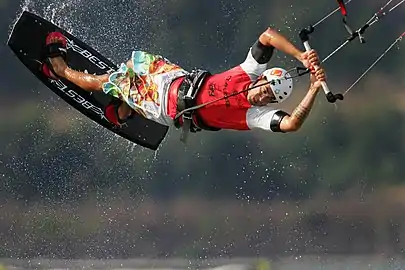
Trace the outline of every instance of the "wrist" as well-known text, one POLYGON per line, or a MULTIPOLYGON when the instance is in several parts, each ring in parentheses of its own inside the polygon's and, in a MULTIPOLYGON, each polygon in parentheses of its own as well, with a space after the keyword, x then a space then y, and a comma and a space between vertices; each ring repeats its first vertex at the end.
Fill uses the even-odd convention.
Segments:
POLYGON ((304 53, 304 52, 298 50, 293 56, 294 57, 299 61, 302 62, 305 60, 302 56, 304 53))
POLYGON ((316 95, 319 91, 321 87, 321 85, 315 85, 315 83, 311 83, 310 88, 309 86, 309 91, 315 93, 316 95))

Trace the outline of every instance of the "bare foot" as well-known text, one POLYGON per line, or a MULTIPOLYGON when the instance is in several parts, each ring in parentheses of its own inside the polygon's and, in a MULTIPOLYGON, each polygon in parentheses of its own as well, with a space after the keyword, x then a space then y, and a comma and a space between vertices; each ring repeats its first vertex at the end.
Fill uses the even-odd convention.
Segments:
MULTIPOLYGON (((49 59, 54 71, 55 71, 56 75, 57 75, 60 77, 64 77, 65 73, 65 72, 67 68, 68 67, 66 63, 62 57, 54 57, 56 58, 51 58, 49 59)), ((54 73, 53 75, 55 75, 54 73)))
MULTIPOLYGON (((52 66, 54 71, 57 74, 52 74, 54 73, 50 71, 50 72, 53 76, 57 75, 60 77, 64 77, 65 71, 67 69, 67 65, 63 58, 61 57, 55 57, 53 58, 49 58, 49 60, 52 66)), ((47 44, 60 42, 65 44, 66 42, 66 40, 65 39, 60 37, 61 36, 49 36, 47 40, 47 44)))

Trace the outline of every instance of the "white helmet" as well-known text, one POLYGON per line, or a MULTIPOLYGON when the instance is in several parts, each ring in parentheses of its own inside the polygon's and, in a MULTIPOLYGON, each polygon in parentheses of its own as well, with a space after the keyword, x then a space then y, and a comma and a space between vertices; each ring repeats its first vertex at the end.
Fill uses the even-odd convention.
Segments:
POLYGON ((267 69, 267 70, 262 73, 262 74, 266 79, 269 83, 270 81, 272 91, 276 99, 277 103, 281 103, 287 99, 291 94, 293 89, 293 82, 292 78, 289 78, 288 72, 285 70, 281 68, 276 67, 276 68, 267 69))

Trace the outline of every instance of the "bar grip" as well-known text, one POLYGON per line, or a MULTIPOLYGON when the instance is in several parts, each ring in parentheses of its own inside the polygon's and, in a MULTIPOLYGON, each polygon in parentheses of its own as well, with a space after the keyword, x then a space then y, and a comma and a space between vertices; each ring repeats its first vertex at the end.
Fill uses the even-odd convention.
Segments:
MULTIPOLYGON (((328 86, 326 82, 322 80, 321 84, 327 99, 329 103, 335 103, 337 99, 338 100, 343 100, 343 95, 339 93, 340 94, 334 94, 330 91, 328 86)), ((311 50, 311 46, 309 44, 308 38, 304 39, 303 38, 303 43, 306 50, 306 51, 310 51, 311 50)), ((314 66, 315 70, 319 69, 319 66, 314 66)))
MULTIPOLYGON (((331 92, 328 87, 328 86, 324 80, 323 82, 321 82, 323 90, 324 90, 326 96, 327 95, 331 92)), ((306 41, 304 42, 304 46, 306 50, 306 51, 310 51, 311 49, 311 48, 308 41, 306 41)), ((319 66, 314 66, 315 70, 319 69, 319 66)))

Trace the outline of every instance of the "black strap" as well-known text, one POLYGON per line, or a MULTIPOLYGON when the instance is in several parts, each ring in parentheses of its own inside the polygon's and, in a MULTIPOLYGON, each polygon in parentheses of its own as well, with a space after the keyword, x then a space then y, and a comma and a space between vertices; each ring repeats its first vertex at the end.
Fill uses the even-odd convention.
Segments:
POLYGON ((41 66, 41 70, 42 69, 42 65, 46 65, 53 75, 60 79, 62 79, 55 71, 49 59, 49 58, 62 57, 66 62, 67 58, 67 50, 65 46, 60 42, 55 42, 57 43, 51 43, 47 45, 43 48, 42 53, 43 62, 41 66))
POLYGON ((268 63, 271 59, 273 55, 274 51, 275 48, 272 46, 266 46, 261 43, 260 40, 256 40, 256 42, 252 45, 251 52, 253 57, 259 64, 263 64, 268 63))
POLYGON ((67 50, 65 46, 61 43, 59 42, 55 42, 57 43, 51 43, 45 46, 44 49, 43 54, 43 58, 47 58, 62 57, 65 61, 67 57, 67 50))
MULTIPOLYGON (((206 77, 211 74, 207 71, 198 69, 194 69, 191 73, 187 74, 178 89, 177 110, 179 112, 192 107, 196 105, 196 98, 199 91, 206 77), (190 89, 191 91, 190 96, 186 96, 190 89)), ((205 124, 201 118, 196 115, 194 110, 183 113, 181 117, 183 121, 191 121, 190 132, 194 133, 203 130, 215 131, 219 131, 221 129, 211 127, 205 124)), ((180 121, 180 117, 175 119, 174 120, 174 124, 177 128, 181 127, 180 121)))
POLYGON ((275 113, 274 114, 270 122, 270 129, 274 132, 280 132, 285 133, 281 130, 280 126, 282 121, 285 116, 289 116, 289 114, 281 110, 280 110, 275 113))

